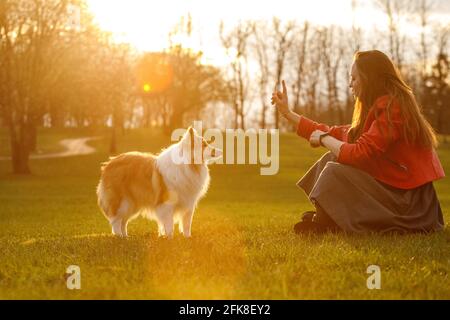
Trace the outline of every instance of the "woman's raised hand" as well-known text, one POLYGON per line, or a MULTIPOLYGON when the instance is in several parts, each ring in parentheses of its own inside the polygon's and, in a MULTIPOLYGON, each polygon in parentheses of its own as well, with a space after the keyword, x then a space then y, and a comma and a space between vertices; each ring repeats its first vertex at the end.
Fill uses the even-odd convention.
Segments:
POLYGON ((283 116, 287 116, 290 112, 290 110, 288 106, 288 98, 286 86, 284 79, 282 82, 283 89, 282 93, 276 89, 275 90, 272 94, 271 102, 283 116))

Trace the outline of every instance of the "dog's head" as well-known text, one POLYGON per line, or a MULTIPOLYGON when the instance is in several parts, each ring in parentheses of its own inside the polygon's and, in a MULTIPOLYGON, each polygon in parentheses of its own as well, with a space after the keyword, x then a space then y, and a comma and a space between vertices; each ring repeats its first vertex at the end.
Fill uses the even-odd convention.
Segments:
POLYGON ((205 164, 222 156, 222 150, 216 148, 205 140, 201 135, 199 135, 193 127, 189 127, 180 142, 182 150, 182 156, 185 164, 205 164))

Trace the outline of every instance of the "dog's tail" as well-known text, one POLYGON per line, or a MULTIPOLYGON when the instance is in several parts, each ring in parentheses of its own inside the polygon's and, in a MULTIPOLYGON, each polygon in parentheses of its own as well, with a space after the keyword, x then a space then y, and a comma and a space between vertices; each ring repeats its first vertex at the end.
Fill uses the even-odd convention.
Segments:
POLYGON ((117 197, 115 197, 113 193, 114 191, 105 187, 102 179, 101 179, 97 187, 97 191, 98 205, 102 211, 104 215, 108 218, 115 216, 117 209, 117 208, 119 204, 115 204, 114 202, 117 197))
POLYGON ((96 189, 97 199, 97 203, 104 215, 107 215, 108 209, 107 201, 104 200, 106 200, 105 197, 106 196, 104 187, 101 179, 96 189))

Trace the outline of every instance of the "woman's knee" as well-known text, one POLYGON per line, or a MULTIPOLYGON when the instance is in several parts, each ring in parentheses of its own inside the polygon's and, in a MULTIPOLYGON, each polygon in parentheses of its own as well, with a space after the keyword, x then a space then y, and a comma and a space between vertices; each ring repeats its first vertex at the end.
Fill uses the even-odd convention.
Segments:
POLYGON ((342 175, 345 169, 345 167, 344 165, 334 161, 328 161, 322 171, 321 175, 332 175, 337 176, 342 175))
POLYGON ((330 161, 336 161, 337 159, 335 155, 330 151, 326 153, 318 160, 321 162, 325 164, 330 161))

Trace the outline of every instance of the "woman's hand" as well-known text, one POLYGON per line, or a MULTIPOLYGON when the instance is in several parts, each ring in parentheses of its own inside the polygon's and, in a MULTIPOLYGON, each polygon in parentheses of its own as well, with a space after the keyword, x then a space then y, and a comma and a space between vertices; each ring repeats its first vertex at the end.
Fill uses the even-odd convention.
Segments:
POLYGON ((272 94, 272 98, 271 101, 272 105, 276 106, 277 109, 287 120, 296 125, 298 124, 300 120, 300 116, 296 113, 290 110, 288 106, 288 98, 286 86, 284 80, 282 82, 283 88, 283 92, 281 92, 277 90, 272 94))
POLYGON ((311 135, 309 140, 311 147, 316 148, 321 146, 320 141, 320 136, 325 133, 326 132, 324 132, 320 130, 314 130, 311 135))
POLYGON ((290 112, 291 112, 288 106, 288 98, 286 86, 284 80, 282 82, 283 90, 282 92, 278 91, 278 90, 272 93, 272 94, 271 102, 283 116, 287 117, 290 112))

